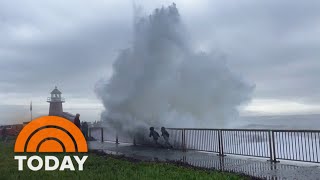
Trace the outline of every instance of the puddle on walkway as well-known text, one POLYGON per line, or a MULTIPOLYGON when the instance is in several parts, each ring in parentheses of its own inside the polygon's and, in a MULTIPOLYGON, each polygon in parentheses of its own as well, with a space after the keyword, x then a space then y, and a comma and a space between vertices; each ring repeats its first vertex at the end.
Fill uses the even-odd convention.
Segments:
POLYGON ((129 144, 121 144, 117 145, 114 143, 89 142, 89 149, 99 149, 111 154, 120 154, 142 160, 147 160, 151 161, 156 159, 160 161, 182 161, 197 167, 203 167, 213 169, 247 174, 248 175, 268 179, 279 179, 316 180, 320 179, 320 165, 316 164, 311 166, 302 166, 280 163, 270 163, 267 159, 245 158, 234 156, 229 156, 221 157, 213 153, 206 153, 195 151, 190 151, 184 152, 177 150, 172 150, 149 147, 134 146, 129 144))

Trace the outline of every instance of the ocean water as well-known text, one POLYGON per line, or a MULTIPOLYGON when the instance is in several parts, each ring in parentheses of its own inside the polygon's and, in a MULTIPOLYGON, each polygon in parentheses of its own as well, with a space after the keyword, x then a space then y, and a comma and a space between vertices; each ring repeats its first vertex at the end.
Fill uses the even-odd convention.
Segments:
POLYGON ((243 116, 239 118, 240 119, 235 122, 233 122, 229 124, 228 128, 246 128, 253 129, 287 129, 291 130, 293 129, 320 130, 320 114, 305 114, 303 115, 284 115, 262 116, 243 116))

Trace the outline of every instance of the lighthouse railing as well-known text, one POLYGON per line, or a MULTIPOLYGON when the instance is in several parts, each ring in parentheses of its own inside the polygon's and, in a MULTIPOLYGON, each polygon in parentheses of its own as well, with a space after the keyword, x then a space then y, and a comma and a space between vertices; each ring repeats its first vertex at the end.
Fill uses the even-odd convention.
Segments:
POLYGON ((61 97, 57 98, 59 97, 51 98, 53 97, 47 97, 47 102, 65 102, 65 98, 61 97))

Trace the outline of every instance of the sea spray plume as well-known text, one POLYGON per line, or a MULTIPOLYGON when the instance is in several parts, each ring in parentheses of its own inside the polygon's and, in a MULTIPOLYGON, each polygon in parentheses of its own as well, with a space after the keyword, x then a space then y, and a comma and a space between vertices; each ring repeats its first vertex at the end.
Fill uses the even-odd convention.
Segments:
POLYGON ((150 16, 142 18, 135 19, 134 28, 134 38, 132 47, 121 51, 118 56, 113 65, 113 73, 111 77, 108 81, 101 81, 97 84, 96 89, 97 95, 101 98, 106 110, 102 114, 102 118, 109 127, 115 128, 120 131, 134 132, 136 128, 153 126, 158 127, 162 126, 175 127, 221 127, 225 125, 225 122, 235 119, 238 114, 237 108, 242 104, 249 101, 253 86, 249 85, 230 71, 222 58, 214 53, 198 53, 193 50, 181 22, 181 18, 175 4, 166 8, 156 9, 150 16))

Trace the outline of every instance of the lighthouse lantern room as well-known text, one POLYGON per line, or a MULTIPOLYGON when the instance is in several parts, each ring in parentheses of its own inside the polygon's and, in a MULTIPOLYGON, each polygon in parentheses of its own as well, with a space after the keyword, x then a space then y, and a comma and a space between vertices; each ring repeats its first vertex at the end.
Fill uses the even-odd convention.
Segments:
POLYGON ((63 114, 63 110, 62 103, 66 102, 65 101, 64 98, 61 97, 62 92, 58 90, 56 85, 56 87, 51 93, 51 97, 49 97, 47 98, 47 102, 50 103, 49 112, 49 116, 62 116, 63 114))

